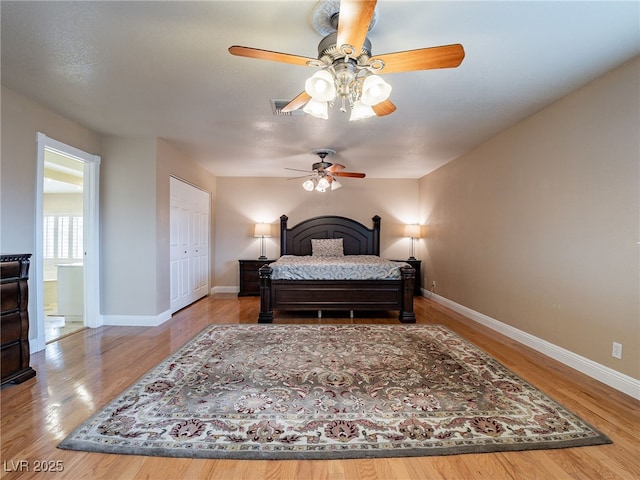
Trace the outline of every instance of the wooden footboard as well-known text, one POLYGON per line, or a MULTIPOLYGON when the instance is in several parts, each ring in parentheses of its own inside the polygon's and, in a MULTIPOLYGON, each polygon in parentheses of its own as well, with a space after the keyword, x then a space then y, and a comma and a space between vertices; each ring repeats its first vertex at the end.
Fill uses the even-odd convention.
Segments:
POLYGON ((373 310, 399 310, 399 321, 405 323, 415 323, 415 314, 413 310, 413 302, 415 275, 415 270, 409 266, 401 267, 401 279, 395 280, 272 280, 272 268, 265 264, 260 270, 260 306, 259 323, 272 323, 274 316, 274 310, 348 310, 352 311, 373 310))

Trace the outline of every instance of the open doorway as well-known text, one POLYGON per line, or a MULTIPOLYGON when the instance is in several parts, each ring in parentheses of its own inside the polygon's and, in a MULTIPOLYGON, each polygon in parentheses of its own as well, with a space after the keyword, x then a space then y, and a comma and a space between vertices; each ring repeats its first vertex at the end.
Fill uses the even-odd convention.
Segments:
POLYGON ((84 164, 80 160, 45 147, 44 158, 43 208, 43 277, 45 343, 51 342, 69 334, 85 328, 84 313, 84 246, 83 237, 84 209, 83 204, 84 164))
POLYGON ((37 334, 30 341, 31 352, 42 350, 50 342, 86 327, 96 327, 102 325, 99 303, 99 236, 98 227, 99 169, 100 157, 92 155, 38 133, 38 158, 36 216, 36 251, 33 260, 33 274, 30 281, 35 287, 35 325, 31 325, 37 334))

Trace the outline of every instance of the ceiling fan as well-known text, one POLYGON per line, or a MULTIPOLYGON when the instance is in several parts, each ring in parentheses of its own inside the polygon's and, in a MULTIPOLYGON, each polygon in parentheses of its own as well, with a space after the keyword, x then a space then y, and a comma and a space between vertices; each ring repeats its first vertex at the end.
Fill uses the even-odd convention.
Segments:
POLYGON ((301 108, 307 113, 324 119, 328 118, 327 109, 337 99, 341 104, 340 110, 346 112, 347 102, 351 109, 350 121, 376 115, 385 116, 395 111, 396 107, 389 99, 391 88, 378 74, 445 68, 454 68, 460 65, 465 55, 462 45, 456 44, 410 50, 372 56, 370 42, 366 34, 375 24, 377 17, 376 0, 321 0, 312 11, 313 22, 317 31, 325 36, 318 45, 318 59, 237 45, 228 48, 232 55, 321 68, 305 84, 305 89, 281 110, 285 113, 301 108))
POLYGON ((309 177, 302 185, 305 190, 310 191, 317 190, 315 191, 324 192, 328 189, 335 190, 342 186, 336 177, 364 178, 367 174, 356 172, 348 172, 344 171, 345 165, 331 163, 325 160, 326 156, 335 154, 336 150, 326 148, 324 149, 318 149, 311 152, 319 157, 320 161, 313 164, 310 171, 291 168, 285 168, 288 170, 302 172, 307 174, 289 179, 295 179, 309 177))

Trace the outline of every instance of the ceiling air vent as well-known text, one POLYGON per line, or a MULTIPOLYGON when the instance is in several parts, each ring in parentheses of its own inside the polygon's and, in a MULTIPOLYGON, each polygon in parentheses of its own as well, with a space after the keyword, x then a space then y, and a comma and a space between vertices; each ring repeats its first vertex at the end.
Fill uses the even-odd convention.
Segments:
POLYGON ((274 115, 279 116, 303 116, 305 115, 304 111, 300 108, 289 112, 282 112, 282 108, 284 108, 291 100, 280 100, 272 99, 271 104, 274 115))

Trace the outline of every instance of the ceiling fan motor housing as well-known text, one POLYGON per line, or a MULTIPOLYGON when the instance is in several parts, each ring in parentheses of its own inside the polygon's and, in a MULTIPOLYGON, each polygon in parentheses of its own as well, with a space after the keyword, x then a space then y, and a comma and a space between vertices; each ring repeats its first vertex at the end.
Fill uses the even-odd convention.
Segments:
POLYGON ((334 165, 330 162, 320 161, 322 162, 317 162, 312 165, 312 169, 318 171, 322 171, 334 165))
MULTIPOLYGON (((321 59, 325 56, 329 56, 332 62, 345 56, 344 52, 337 44, 337 32, 333 32, 323 38, 318 45, 318 58, 321 59)), ((369 39, 365 38, 361 51, 357 53, 355 52, 350 53, 350 57, 358 58, 362 55, 366 55, 368 59, 371 55, 371 43, 369 39)))

